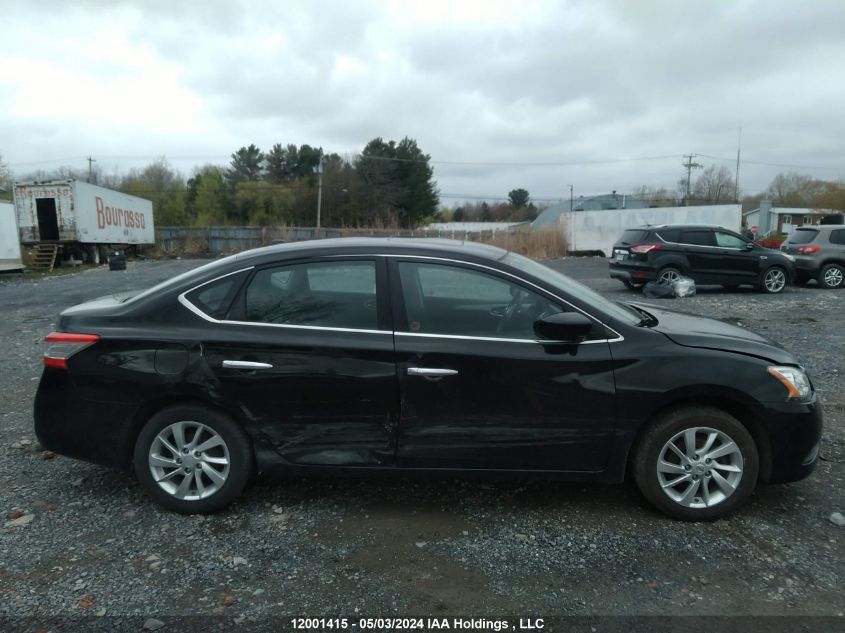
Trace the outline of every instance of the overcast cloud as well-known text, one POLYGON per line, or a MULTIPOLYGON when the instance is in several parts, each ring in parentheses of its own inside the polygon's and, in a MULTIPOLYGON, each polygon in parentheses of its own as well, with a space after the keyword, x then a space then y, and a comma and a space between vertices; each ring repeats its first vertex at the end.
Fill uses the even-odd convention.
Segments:
POLYGON ((186 174, 202 162, 225 164, 233 151, 252 142, 266 150, 275 142, 318 145, 326 151, 353 154, 371 139, 413 137, 432 158, 444 204, 464 195, 504 197, 511 188, 526 187, 535 198, 568 198, 570 183, 578 194, 627 192, 640 185, 675 187, 685 153, 698 153, 697 162, 725 164, 733 171, 740 125, 743 130, 740 188, 748 194, 763 190, 777 172, 793 170, 827 179, 845 178, 845 37, 845 4, 839 0, 806 2, 748 1, 714 2, 515 2, 448 0, 361 2, 296 1, 272 2, 0 2, 3 18, 0 39, 0 153, 17 174, 66 164, 83 169, 90 154, 106 173, 142 165, 161 155, 186 174))

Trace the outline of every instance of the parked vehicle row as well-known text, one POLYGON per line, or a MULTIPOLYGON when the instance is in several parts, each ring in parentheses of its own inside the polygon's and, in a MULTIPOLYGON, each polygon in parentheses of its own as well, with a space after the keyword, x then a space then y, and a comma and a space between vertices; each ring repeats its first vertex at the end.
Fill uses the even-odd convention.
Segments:
POLYGON ((632 302, 617 303, 532 260, 491 246, 453 241, 373 238, 301 242, 257 249, 208 264, 133 297, 107 297, 65 310, 46 344, 43 373, 35 401, 35 429, 40 442, 54 452, 118 468, 132 468, 143 487, 156 501, 177 512, 211 512, 234 500, 255 472, 343 473, 402 471, 502 473, 617 482, 631 475, 646 498, 669 515, 686 520, 710 520, 732 512, 744 503, 759 482, 789 482, 808 476, 817 463, 822 419, 812 382, 795 357, 771 341, 736 326, 632 302))
POLYGON ((730 290, 746 284, 766 293, 776 294, 783 291, 790 282, 805 283, 814 278, 824 288, 842 288, 845 269, 845 228, 833 225, 797 228, 779 251, 766 248, 724 227, 698 225, 661 225, 636 227, 626 230, 614 246, 609 268, 610 277, 622 281, 628 288, 639 289, 651 281, 670 283, 682 277, 690 277, 699 285, 721 285, 730 290))
POLYGON ((818 225, 800 227, 793 232, 782 246, 782 251, 795 258, 795 283, 806 283, 814 278, 823 288, 842 288, 845 280, 845 228, 841 225, 818 225))

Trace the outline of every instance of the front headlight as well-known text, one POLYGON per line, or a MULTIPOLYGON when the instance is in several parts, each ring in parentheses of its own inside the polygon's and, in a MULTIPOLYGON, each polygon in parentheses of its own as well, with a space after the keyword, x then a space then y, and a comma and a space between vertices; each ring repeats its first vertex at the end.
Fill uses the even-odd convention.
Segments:
POLYGON ((787 366, 771 366, 767 368, 768 373, 784 385, 788 392, 788 397, 803 399, 808 398, 812 392, 810 381, 806 373, 801 369, 797 367, 787 366))

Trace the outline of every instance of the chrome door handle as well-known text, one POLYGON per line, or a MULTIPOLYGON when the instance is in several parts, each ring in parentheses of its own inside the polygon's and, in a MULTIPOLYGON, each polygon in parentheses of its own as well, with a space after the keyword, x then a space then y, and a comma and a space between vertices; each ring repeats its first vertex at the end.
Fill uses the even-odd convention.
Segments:
POLYGON ((237 369, 255 370, 260 369, 269 369, 273 368, 273 364, 250 361, 228 360, 223 360, 222 364, 222 368, 237 369))
POLYGON ((431 379, 438 379, 447 376, 457 375, 458 371, 456 370, 439 368, 409 367, 407 369, 407 374, 411 376, 422 376, 431 379))

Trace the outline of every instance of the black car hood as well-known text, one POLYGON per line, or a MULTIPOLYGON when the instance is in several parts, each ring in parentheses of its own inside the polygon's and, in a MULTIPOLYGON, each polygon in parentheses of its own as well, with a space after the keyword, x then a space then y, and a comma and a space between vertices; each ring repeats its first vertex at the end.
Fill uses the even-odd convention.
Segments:
POLYGON ((775 342, 748 330, 714 319, 669 310, 652 304, 636 303, 633 304, 654 315, 659 323, 652 328, 660 332, 677 344, 688 347, 714 349, 749 355, 786 365, 799 365, 797 359, 775 342))

